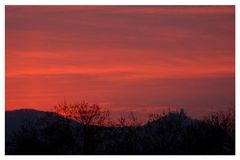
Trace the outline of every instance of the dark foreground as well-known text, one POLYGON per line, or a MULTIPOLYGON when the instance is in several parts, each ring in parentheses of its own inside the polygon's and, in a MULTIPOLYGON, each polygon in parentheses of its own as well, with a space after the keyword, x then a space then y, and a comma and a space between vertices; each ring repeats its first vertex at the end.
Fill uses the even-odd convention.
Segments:
POLYGON ((235 137, 234 122, 229 117, 218 114, 213 115, 205 120, 194 120, 187 116, 183 111, 177 112, 170 112, 161 116, 155 116, 147 123, 143 125, 139 125, 132 119, 131 123, 126 123, 126 119, 121 119, 118 124, 107 127, 92 125, 82 125, 72 120, 60 116, 53 113, 49 113, 30 110, 18 110, 20 111, 6 112, 6 149, 5 153, 9 155, 80 155, 84 154, 91 155, 176 155, 231 155, 235 154, 235 137), (26 117, 20 122, 21 116, 26 117))

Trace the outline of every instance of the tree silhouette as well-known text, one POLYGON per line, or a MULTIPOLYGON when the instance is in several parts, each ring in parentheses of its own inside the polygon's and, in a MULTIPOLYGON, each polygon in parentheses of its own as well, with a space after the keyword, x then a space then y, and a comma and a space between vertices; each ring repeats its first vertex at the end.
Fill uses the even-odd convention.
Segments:
POLYGON ((207 117, 205 117, 204 121, 209 124, 216 127, 223 129, 228 136, 227 136, 225 142, 226 148, 228 153, 233 154, 235 149, 235 113, 234 109, 230 108, 228 110, 224 112, 222 111, 215 112, 211 112, 207 117))
POLYGON ((100 130, 97 129, 98 126, 102 126, 104 125, 106 120, 109 116, 109 111, 102 110, 99 105, 95 104, 90 104, 86 102, 82 101, 81 103, 77 104, 68 104, 65 102, 56 106, 55 107, 56 112, 61 115, 62 115, 67 118, 72 119, 83 125, 83 130, 82 134, 83 140, 82 150, 83 154, 89 154, 93 151, 96 146, 97 137, 96 136, 96 132, 100 130))
POLYGON ((76 104, 67 104, 65 101, 63 104, 59 104, 56 106, 55 107, 56 112, 61 115, 62 115, 67 118, 73 119, 81 124, 86 125, 84 126, 95 125, 104 125, 105 121, 109 116, 109 111, 102 110, 99 105, 95 104, 90 104, 84 101, 80 102, 82 103, 76 104))
POLYGON ((223 128, 229 135, 234 136, 235 136, 235 113, 233 109, 228 109, 228 110, 224 112, 222 111, 215 112, 211 112, 206 118, 205 116, 205 121, 208 123, 213 125, 216 126, 223 128))
POLYGON ((194 119, 186 115, 183 109, 179 111, 171 111, 159 113, 154 113, 149 117, 149 121, 143 124, 137 118, 133 113, 129 113, 129 115, 121 118, 114 124, 108 125, 107 120, 109 120, 109 112, 101 109, 99 105, 82 102, 78 104, 68 104, 65 102, 55 107, 57 113, 48 113, 35 122, 32 120, 28 123, 25 122, 10 138, 6 138, 6 154, 69 154, 86 154, 90 155, 109 154, 132 154, 185 155, 193 155, 208 154, 215 155, 224 154, 231 155, 235 154, 235 117, 233 113, 225 112, 216 112, 209 114, 209 116, 203 120, 194 119))

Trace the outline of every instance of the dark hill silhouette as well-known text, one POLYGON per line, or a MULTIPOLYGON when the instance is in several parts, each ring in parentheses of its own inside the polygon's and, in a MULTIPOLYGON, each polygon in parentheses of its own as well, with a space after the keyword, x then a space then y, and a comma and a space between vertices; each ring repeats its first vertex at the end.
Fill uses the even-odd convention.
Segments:
POLYGON ((6 111, 5 114, 5 122, 6 120, 5 130, 6 136, 10 136, 10 135, 18 130, 24 123, 33 122, 40 118, 45 117, 49 112, 40 111, 32 109, 18 109, 20 110, 6 111))
POLYGON ((146 124, 142 125, 131 124, 129 125, 121 125, 103 126, 91 125, 87 126, 87 133, 86 130, 86 125, 81 124, 73 120, 56 114, 52 112, 45 112, 34 110, 18 110, 14 111, 6 111, 6 154, 44 155, 55 154, 86 154, 90 155, 95 154, 105 155, 114 154, 112 155, 127 154, 176 155, 181 155, 185 154, 189 155, 209 155, 235 154, 235 136, 230 135, 221 127, 212 124, 202 120, 193 119, 185 114, 183 110, 171 112, 156 117, 150 120, 146 124))

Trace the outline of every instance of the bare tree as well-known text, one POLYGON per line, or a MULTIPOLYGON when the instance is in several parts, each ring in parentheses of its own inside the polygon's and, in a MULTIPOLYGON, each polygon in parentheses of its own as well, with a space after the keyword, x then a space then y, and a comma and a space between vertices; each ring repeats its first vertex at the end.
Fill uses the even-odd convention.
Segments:
POLYGON ((117 123, 116 126, 123 127, 129 126, 133 127, 137 127, 142 125, 144 123, 140 121, 137 117, 135 113, 131 112, 130 112, 126 115, 128 116, 122 116, 119 118, 117 123))
POLYGON ((90 104, 86 102, 82 101, 81 103, 77 104, 68 104, 65 102, 56 106, 55 107, 56 112, 61 115, 69 119, 72 119, 78 122, 83 125, 83 151, 82 149, 83 154, 88 154, 93 150, 92 147, 96 147, 97 146, 93 145, 95 139, 96 139, 95 135, 96 129, 93 129, 96 127, 100 125, 101 126, 105 125, 105 122, 109 116, 109 111, 102 110, 99 105, 95 104, 90 104))
POLYGON ((228 109, 228 110, 224 112, 222 111, 215 112, 211 112, 206 118, 205 116, 205 121, 208 123, 213 125, 216 126, 223 128, 227 133, 233 137, 235 136, 235 113, 234 109, 228 109))
POLYGON ((91 125, 104 125, 105 120, 109 117, 109 111, 105 111, 101 109, 99 105, 95 104, 90 104, 86 102, 82 101, 81 103, 77 104, 67 104, 65 101, 63 104, 59 104, 56 106, 55 107, 56 112, 59 114, 64 116, 64 117, 72 119, 80 123, 81 124, 88 126, 91 125))

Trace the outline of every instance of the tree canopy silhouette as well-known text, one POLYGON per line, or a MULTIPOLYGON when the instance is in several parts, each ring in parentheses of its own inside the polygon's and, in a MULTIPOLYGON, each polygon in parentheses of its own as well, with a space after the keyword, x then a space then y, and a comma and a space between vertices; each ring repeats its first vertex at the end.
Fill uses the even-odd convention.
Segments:
POLYGON ((90 125, 103 125, 105 121, 109 116, 109 111, 105 110, 102 110, 99 105, 95 104, 90 104, 84 101, 80 102, 82 103, 76 104, 68 104, 65 102, 56 106, 55 107, 56 112, 61 115, 62 115, 67 118, 73 119, 80 123, 81 124, 89 126, 90 125))
POLYGON ((122 117, 114 125, 106 125, 106 121, 109 117, 109 111, 101 109, 100 105, 83 102, 76 104, 68 104, 65 102, 54 107, 57 113, 46 113, 46 117, 40 118, 35 124, 33 120, 28 123, 24 123, 22 127, 14 134, 10 138, 6 138, 6 154, 75 154, 79 155, 83 154, 87 155, 106 154, 148 154, 152 155, 156 154, 161 155, 182 155, 219 154, 235 154, 235 119, 234 114, 227 112, 218 112, 212 113, 204 120, 193 119, 186 114, 182 108, 180 111, 171 111, 159 113, 153 113, 149 118, 148 122, 142 124, 133 113, 130 113, 128 118, 122 117))

